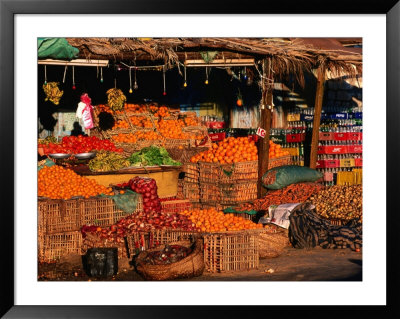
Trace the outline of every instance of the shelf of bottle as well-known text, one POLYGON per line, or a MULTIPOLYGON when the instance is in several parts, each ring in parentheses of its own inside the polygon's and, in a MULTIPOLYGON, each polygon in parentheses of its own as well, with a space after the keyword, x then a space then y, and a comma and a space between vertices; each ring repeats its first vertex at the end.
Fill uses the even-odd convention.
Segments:
POLYGON ((336 140, 337 141, 343 141, 347 140, 356 141, 362 140, 362 132, 319 132, 319 140, 322 141, 336 140))
POLYGON ((336 159, 322 160, 318 160, 317 163, 316 168, 337 168, 358 167, 362 167, 362 158, 348 158, 344 159, 336 159))
POLYGON ((362 153, 362 149, 363 149, 362 145, 327 145, 319 146, 318 149, 318 154, 358 154, 362 153))

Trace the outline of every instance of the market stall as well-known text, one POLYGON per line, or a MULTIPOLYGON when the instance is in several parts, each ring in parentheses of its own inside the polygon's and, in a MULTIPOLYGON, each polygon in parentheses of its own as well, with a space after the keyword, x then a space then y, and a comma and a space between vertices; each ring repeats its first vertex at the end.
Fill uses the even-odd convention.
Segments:
MULTIPOLYGON (((350 183, 343 174, 338 175, 337 186, 326 187, 326 173, 314 169, 325 164, 325 157, 319 161, 315 154, 337 152, 317 143, 324 138, 320 132, 323 91, 326 72, 347 72, 353 75, 360 71, 362 56, 359 50, 340 50, 293 39, 166 39, 119 39, 75 38, 67 39, 69 44, 79 49, 79 58, 89 58, 98 61, 114 59, 113 87, 103 90, 104 102, 94 105, 86 91, 77 101, 76 119, 86 134, 77 136, 51 136, 38 140, 38 153, 42 157, 38 164, 38 258, 41 263, 58 262, 69 255, 86 255, 92 268, 93 249, 114 249, 116 258, 127 261, 146 279, 161 280, 199 276, 204 272, 234 272, 258 268, 260 258, 278 257, 285 247, 303 245, 360 249, 362 239, 358 226, 362 221, 362 192, 361 183, 360 173, 350 183), (167 96, 166 71, 176 69, 182 74, 183 90, 188 86, 187 71, 190 67, 205 70, 204 85, 209 86, 210 69, 224 68, 232 78, 258 87, 261 102, 248 113, 252 123, 259 118, 257 127, 229 128, 227 123, 237 123, 216 115, 204 115, 183 107, 148 100, 132 103, 129 94, 138 90, 137 71, 161 72, 163 88, 162 96, 167 96), (281 128, 272 126, 275 82, 291 75, 301 85, 305 85, 304 74, 318 68, 315 105, 311 119, 313 127, 309 132, 309 148, 293 144, 306 142, 306 132, 277 133, 281 128), (128 71, 129 92, 118 88, 117 73, 122 70, 128 71), (309 166, 299 160, 305 153, 310 154, 309 166), (341 239, 346 232, 352 234, 351 239, 341 239)), ((43 88, 49 101, 57 105, 64 94, 54 82, 47 82, 46 68, 43 88)), ((353 153, 360 154, 363 145, 346 142, 363 139, 349 130, 345 137, 332 134, 332 142, 340 138, 353 153)), ((246 101, 239 89, 235 99, 235 108, 245 108, 246 101)), ((103 84, 103 68, 88 60, 86 67, 96 67, 98 77, 103 84)), ((72 68, 80 66, 74 59, 65 62, 64 79, 68 63, 72 68)), ((355 161, 344 161, 338 164, 355 168, 355 161)), ((47 59, 38 61, 48 67, 56 61, 47 59)), ((289 119, 273 123, 292 123, 289 119)), ((106 262, 115 267, 112 257, 106 262)), ((73 72, 73 90, 76 89, 73 72)))

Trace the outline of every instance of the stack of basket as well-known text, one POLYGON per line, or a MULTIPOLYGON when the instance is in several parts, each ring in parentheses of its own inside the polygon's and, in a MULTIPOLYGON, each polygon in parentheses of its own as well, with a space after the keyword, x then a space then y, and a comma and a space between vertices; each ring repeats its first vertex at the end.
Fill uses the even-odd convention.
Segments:
POLYGON ((220 205, 222 209, 224 208, 253 200, 257 198, 258 161, 248 161, 231 164, 225 164, 201 162, 199 164, 200 201, 205 205, 214 205, 214 207, 220 205))
MULTIPOLYGON (((38 257, 39 261, 44 262, 54 261, 64 256, 71 254, 80 254, 83 241, 80 229, 84 224, 91 224, 104 227, 109 226, 115 223, 121 218, 127 214, 118 208, 112 199, 101 197, 94 197, 87 199, 73 199, 67 200, 39 199, 38 204, 38 257)), ((142 198, 139 197, 135 211, 140 211, 143 209, 142 198)))
POLYGON ((189 200, 195 208, 200 201, 200 196, 199 173, 199 168, 197 163, 187 163, 183 165, 182 170, 184 172, 184 176, 180 183, 181 185, 181 190, 183 198, 189 200))

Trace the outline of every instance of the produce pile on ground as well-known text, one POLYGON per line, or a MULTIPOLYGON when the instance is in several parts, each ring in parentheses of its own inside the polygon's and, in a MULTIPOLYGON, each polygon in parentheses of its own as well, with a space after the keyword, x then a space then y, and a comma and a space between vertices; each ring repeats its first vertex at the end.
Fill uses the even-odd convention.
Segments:
POLYGON ((277 144, 276 144, 270 140, 269 143, 269 157, 270 159, 277 158, 290 155, 289 152, 281 148, 281 145, 277 144))
POLYGON ((208 209, 203 209, 205 210, 197 209, 186 210, 180 213, 188 217, 194 224, 198 229, 204 232, 215 232, 234 231, 252 229, 259 229, 263 227, 261 224, 257 224, 245 218, 236 216, 232 214, 225 214, 221 211, 214 208, 208 209))
POLYGON ((144 148, 138 152, 133 153, 129 158, 130 163, 134 166, 139 166, 170 165, 179 166, 183 164, 172 159, 167 151, 164 147, 151 146, 144 148))
POLYGON ((38 147, 42 147, 46 155, 50 154, 59 153, 77 154, 82 153, 94 151, 98 151, 103 150, 115 152, 120 152, 124 151, 120 148, 117 148, 111 141, 107 140, 102 140, 94 136, 91 137, 79 135, 80 136, 64 136, 61 143, 55 143, 51 142, 47 144, 39 144, 38 147))
POLYGON ((246 203, 236 206, 234 210, 241 211, 245 211, 254 210, 258 211, 263 210, 268 210, 269 206, 274 205, 279 205, 289 203, 301 203, 306 201, 311 195, 315 194, 324 188, 324 186, 320 184, 316 183, 295 183, 297 184, 292 184, 279 190, 269 191, 264 198, 255 200, 253 203, 246 203))
POLYGON ((250 141, 248 137, 240 137, 236 138, 232 137, 229 137, 218 143, 213 143, 212 148, 209 150, 197 154, 191 158, 191 163, 196 163, 200 161, 207 162, 211 163, 211 162, 223 164, 228 163, 235 163, 247 161, 254 161, 258 159, 257 152, 257 148, 254 141, 250 141))
POLYGON ((76 196, 80 196, 87 198, 101 194, 110 195, 115 195, 110 187, 106 187, 99 184, 95 181, 79 175, 73 171, 62 167, 62 166, 55 165, 50 167, 45 166, 38 173, 38 197, 45 197, 53 199, 62 199, 66 200, 76 196))
POLYGON ((156 181, 151 178, 145 178, 137 176, 125 183, 116 185, 119 188, 125 189, 127 188, 132 190, 137 193, 142 194, 143 198, 144 211, 145 213, 154 212, 161 212, 161 202, 158 196, 157 189, 156 181))
POLYGON ((336 185, 327 188, 310 197, 308 202, 312 203, 316 207, 316 211, 321 217, 329 219, 337 219, 345 221, 356 219, 362 222, 362 185, 344 186, 340 185, 336 185))
POLYGON ((109 227, 100 227, 93 225, 86 225, 82 226, 81 230, 83 237, 91 233, 96 235, 101 239, 107 239, 108 241, 123 242, 125 236, 134 234, 140 232, 148 232, 154 230, 161 230, 172 229, 186 231, 197 231, 195 224, 186 216, 174 213, 154 212, 141 212, 129 215, 121 219, 115 224, 114 224, 109 227))
POLYGON ((162 250, 149 252, 143 262, 150 265, 165 265, 177 262, 183 259, 189 255, 192 251, 191 247, 186 247, 179 245, 166 245, 162 250))
POLYGON ((114 171, 127 167, 131 166, 131 162, 126 158, 122 155, 114 152, 104 151, 100 151, 96 153, 96 157, 89 161, 88 166, 91 171, 97 172, 101 172, 114 171))

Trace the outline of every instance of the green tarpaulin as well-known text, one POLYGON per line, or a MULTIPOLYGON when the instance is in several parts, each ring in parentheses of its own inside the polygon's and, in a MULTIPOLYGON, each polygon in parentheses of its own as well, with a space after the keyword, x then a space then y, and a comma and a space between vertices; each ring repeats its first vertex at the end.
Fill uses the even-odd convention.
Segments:
POLYGON ((38 38, 38 59, 48 59, 65 60, 69 60, 76 59, 79 53, 79 49, 76 48, 70 45, 65 38, 38 38))

